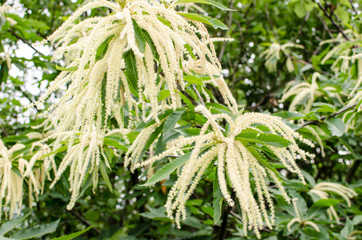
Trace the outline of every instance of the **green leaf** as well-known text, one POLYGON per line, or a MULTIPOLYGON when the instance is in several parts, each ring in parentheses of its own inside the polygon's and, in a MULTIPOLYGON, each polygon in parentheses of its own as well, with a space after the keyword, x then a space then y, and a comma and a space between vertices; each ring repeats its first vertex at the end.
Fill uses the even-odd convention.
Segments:
POLYGON ((318 207, 316 208, 324 207, 322 208, 334 206, 340 202, 342 200, 332 199, 322 199, 318 200, 318 201, 314 203, 312 207, 318 207))
POLYGON ((179 167, 185 163, 190 158, 191 154, 191 152, 175 159, 171 162, 166 165, 156 172, 146 183, 142 184, 142 186, 148 186, 153 185, 158 182, 165 179, 173 172, 179 167))
POLYGON ((311 207, 308 211, 306 217, 308 219, 312 219, 321 215, 325 213, 326 209, 325 208, 315 207, 311 207))
POLYGON ((47 234, 51 233, 55 231, 60 221, 60 219, 48 224, 41 225, 37 227, 23 230, 15 234, 10 237, 12 239, 26 239, 38 237, 47 234))
POLYGON ((101 43, 97 49, 96 54, 96 60, 98 60, 102 59, 105 55, 105 52, 106 54, 108 48, 109 42, 113 39, 114 35, 112 35, 108 37, 105 41, 101 43))
POLYGON ((161 101, 170 96, 170 91, 168 90, 162 90, 158 92, 158 101, 161 101))
POLYGON ((154 58, 158 60, 159 58, 159 57, 156 46, 155 45, 152 40, 152 39, 147 31, 143 30, 142 29, 143 35, 146 41, 149 45, 153 54, 154 58))
POLYGON ((312 111, 317 112, 335 112, 336 110, 335 106, 331 105, 332 104, 318 102, 317 103, 313 103, 313 107, 316 107, 312 109, 314 110, 312 111))
POLYGON ((133 95, 138 96, 138 74, 136 60, 133 51, 130 50, 125 53, 124 53, 123 57, 125 61, 125 68, 126 66, 125 74, 127 78, 129 86, 130 86, 130 90, 133 95))
POLYGON ((140 213, 140 215, 146 218, 157 220, 170 221, 171 221, 164 212, 165 211, 164 207, 162 207, 157 209, 153 208, 150 208, 148 212, 146 212, 140 213))
POLYGON ((249 142, 265 144, 274 146, 279 147, 288 147, 291 143, 290 141, 280 136, 275 134, 265 133, 257 132, 259 131, 252 129, 249 128, 242 130, 240 134, 237 135, 235 139, 249 142))
POLYGON ((183 220, 182 223, 183 224, 190 226, 194 228, 200 229, 204 226, 200 223, 200 220, 194 217, 190 216, 185 219, 187 220, 183 220))
POLYGON ((339 0, 340 3, 350 8, 352 7, 350 1, 348 0, 339 0))
POLYGON ((64 146, 60 147, 54 151, 50 153, 43 156, 42 155, 42 159, 48 157, 52 155, 54 155, 58 153, 66 151, 68 148, 67 146, 64 146))
POLYGON ((314 8, 318 8, 318 5, 316 3, 312 2, 305 2, 304 7, 307 12, 309 12, 313 10, 314 8))
POLYGON ((138 46, 141 52, 144 53, 145 51, 146 44, 146 40, 143 34, 142 30, 134 19, 132 19, 133 24, 134 28, 135 35, 138 46))
POLYGON ((8 68, 6 61, 3 61, 1 65, 0 66, 1 67, 0 70, 0 88, 3 82, 5 84, 7 82, 9 69, 8 68))
POLYGON ((139 161, 143 156, 147 149, 149 149, 152 144, 158 137, 162 131, 163 130, 164 122, 159 126, 158 126, 150 136, 142 152, 139 156, 139 160, 138 158, 139 161))
POLYGON ((350 18, 350 17, 347 11, 346 11, 340 4, 337 8, 336 12, 337 16, 341 19, 342 23, 347 24, 350 18))
POLYGON ((201 86, 204 86, 204 84, 201 79, 193 75, 187 75, 183 77, 184 80, 192 84, 197 84, 201 86))
POLYGON ((215 174, 215 178, 213 184, 213 217, 214 225, 218 224, 219 220, 220 221, 222 210, 223 195, 222 194, 220 188, 217 174, 215 174))
POLYGON ((256 148, 252 146, 248 146, 247 148, 252 155, 264 166, 270 170, 274 173, 280 178, 280 174, 279 173, 267 160, 262 154, 260 154, 256 148))
POLYGON ((313 176, 310 175, 307 171, 301 170, 302 173, 305 178, 310 184, 313 188, 316 184, 315 180, 314 180, 313 176))
POLYGON ((236 11, 234 10, 229 8, 223 5, 218 2, 210 0, 180 0, 178 1, 177 1, 173 4, 186 3, 198 3, 211 5, 216 7, 221 10, 228 11, 236 11))
POLYGON ((195 53, 194 55, 193 49, 189 44, 185 44, 184 46, 188 52, 188 53, 192 58, 193 59, 195 60, 196 58, 195 53))
POLYGON ((353 225, 359 225, 362 221, 362 215, 358 215, 354 217, 352 221, 353 225))
POLYGON ((281 117, 288 120, 298 120, 304 117, 304 114, 296 112, 280 111, 282 112, 280 112, 273 114, 273 115, 281 117))
POLYGON ((1 225, 0 230, 0 236, 4 236, 4 235, 12 230, 19 224, 25 220, 32 212, 32 211, 27 212, 29 213, 24 214, 24 216, 21 216, 13 219, 1 225))
POLYGON ((348 237, 351 233, 353 230, 353 226, 352 221, 348 218, 347 217, 346 222, 344 227, 341 231, 340 234, 344 239, 348 239, 348 237))
POLYGON ((161 141, 165 142, 173 135, 176 133, 175 126, 178 120, 179 121, 181 117, 181 115, 185 112, 185 108, 180 110, 175 111, 165 120, 164 124, 163 133, 163 140, 161 141))
POLYGON ((114 139, 110 136, 106 136, 103 141, 104 146, 105 145, 114 147, 125 152, 128 151, 128 148, 120 143, 116 140, 114 139))
POLYGON ((183 16, 186 18, 206 24, 213 26, 216 29, 221 28, 219 29, 226 30, 229 28, 220 21, 216 19, 202 15, 194 13, 178 13, 178 14, 183 16))
MULTIPOLYGON (((159 115, 158 116, 159 120, 161 120, 167 117, 174 112, 172 111, 174 110, 170 109, 168 110, 167 110, 163 113, 159 115)), ((157 123, 156 122, 154 119, 149 121, 148 121, 145 126, 144 125, 142 129, 152 125, 153 124, 157 123)))
POLYGON ((68 67, 69 68, 64 68, 60 66, 56 65, 56 69, 62 71, 74 71, 78 70, 78 66, 68 67))
POLYGON ((113 193, 113 188, 108 176, 105 164, 104 165, 103 161, 100 161, 100 170, 102 177, 105 182, 106 186, 107 186, 111 193, 113 193))
POLYGON ((28 138, 24 135, 19 135, 17 136, 11 136, 5 137, 1 139, 3 142, 8 144, 11 143, 24 142, 28 141, 28 138))
POLYGON ((33 28, 41 30, 48 30, 49 28, 50 27, 46 24, 44 22, 32 19, 27 19, 23 18, 24 23, 28 24, 27 25, 32 27, 33 28))
POLYGON ((327 125, 329 130, 330 130, 332 136, 335 136, 340 137, 344 134, 345 130, 345 125, 343 121, 341 119, 337 118, 333 118, 333 119, 326 120, 327 125))
POLYGON ((162 23, 167 26, 167 27, 172 28, 171 24, 172 23, 165 18, 160 16, 157 16, 157 19, 162 23))
POLYGON ((199 135, 201 131, 201 129, 199 128, 177 128, 179 129, 174 129, 181 134, 186 137, 195 136, 199 135))
POLYGON ((307 14, 307 10, 305 9, 303 1, 301 1, 295 5, 294 10, 294 11, 299 18, 302 18, 307 14))
POLYGON ((230 109, 225 106, 218 103, 205 103, 206 106, 211 112, 213 114, 223 113, 230 114, 230 109))
POLYGON ((206 206, 202 206, 201 209, 203 212, 207 214, 211 217, 215 216, 214 215, 214 212, 212 207, 206 206))
POLYGON ((89 226, 89 227, 83 230, 67 235, 63 235, 63 236, 51 239, 52 240, 69 240, 74 239, 74 238, 79 236, 88 231, 92 228, 96 226, 89 226))
POLYGON ((350 138, 345 135, 343 136, 338 138, 341 143, 350 151, 353 157, 357 159, 358 158, 358 154, 356 154, 355 150, 358 150, 356 149, 355 149, 351 146, 349 142, 352 140, 350 138))

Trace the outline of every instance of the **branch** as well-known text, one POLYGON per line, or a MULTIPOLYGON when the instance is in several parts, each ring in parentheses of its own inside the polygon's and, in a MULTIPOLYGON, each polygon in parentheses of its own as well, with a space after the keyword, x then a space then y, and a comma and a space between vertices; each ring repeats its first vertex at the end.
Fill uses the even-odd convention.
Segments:
POLYGON ((353 2, 354 1, 350 0, 349 1, 351 5, 351 7, 353 11, 356 15, 358 14, 354 6, 353 7, 353 2))
POLYGON ((181 87, 177 82, 177 88, 184 96, 190 100, 193 105, 198 106, 199 104, 194 100, 192 96, 188 94, 185 90, 181 88, 181 87))
MULTIPOLYGON (((78 213, 76 211, 72 210, 68 211, 72 214, 81 221, 81 222, 89 227, 90 226, 92 226, 87 220, 78 213)), ((102 232, 98 229, 99 228, 94 227, 92 229, 99 234, 102 232)))
POLYGON ((344 32, 340 25, 335 22, 332 16, 333 16, 333 13, 329 14, 328 13, 326 9, 322 6, 320 2, 317 3, 319 7, 323 12, 324 14, 332 23, 343 36, 347 41, 351 41, 350 40, 346 34, 344 32))
POLYGON ((355 159, 351 167, 350 167, 348 171, 345 179, 347 183, 351 183, 351 181, 358 169, 362 161, 361 159, 355 159))
POLYGON ((205 106, 205 104, 201 95, 195 86, 195 84, 192 84, 193 88, 197 95, 201 104, 205 106))
POLYGON ((223 218, 220 231, 219 230, 219 235, 218 239, 221 240, 225 239, 227 226, 227 222, 228 216, 231 210, 231 209, 228 205, 224 210, 222 216, 223 214, 223 218))
POLYGON ((328 116, 324 116, 319 119, 321 120, 314 120, 306 122, 299 126, 300 127, 295 130, 298 130, 306 126, 311 125, 317 125, 321 123, 322 121, 327 120, 347 111, 356 107, 357 105, 358 104, 354 104, 348 107, 344 108, 343 108, 336 112, 328 116))
MULTIPOLYGON (((219 56, 218 58, 220 62, 224 54, 226 46, 226 41, 224 41, 220 52, 219 56)), ((229 17, 227 25, 228 27, 228 29, 230 29, 232 22, 233 13, 231 10, 229 13, 229 17)), ((230 9, 233 5, 234 0, 233 0, 231 1, 230 2, 229 7, 230 9)))
POLYGON ((324 27, 324 28, 327 32, 331 38, 332 39, 334 39, 334 37, 329 28, 328 27, 328 26, 322 17, 318 15, 320 14, 317 13, 317 10, 316 13, 318 18, 322 23, 324 27))
POLYGON ((286 55, 290 58, 292 58, 297 61, 303 64, 312 66, 313 70, 320 73, 324 75, 326 75, 330 77, 334 77, 334 75, 328 72, 321 70, 315 68, 312 63, 306 61, 302 59, 296 58, 295 56, 287 54, 289 55, 286 55))
POLYGON ((304 26, 308 20, 310 15, 310 11, 309 13, 308 11, 304 18, 302 24, 301 22, 296 38, 295 36, 295 40, 298 40, 302 33, 304 26))
POLYGON ((241 221, 243 221, 243 220, 239 215, 232 211, 230 211, 230 214, 236 218, 241 221))
POLYGON ((44 57, 46 57, 46 55, 34 48, 28 41, 17 34, 12 30, 10 29, 8 29, 8 33, 9 32, 18 39, 20 40, 31 48, 36 52, 44 57))

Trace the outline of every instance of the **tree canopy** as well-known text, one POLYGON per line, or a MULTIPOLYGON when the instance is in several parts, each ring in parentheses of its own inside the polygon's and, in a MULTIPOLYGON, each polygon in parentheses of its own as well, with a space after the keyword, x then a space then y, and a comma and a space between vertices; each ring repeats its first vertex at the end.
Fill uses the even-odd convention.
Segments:
POLYGON ((362 235, 361 191, 362 123, 362 1, 342 0, 292 0, 288 1, 266 0, 187 0, 169 1, 147 0, 96 0, 78 1, 8 0, 0 2, 0 120, 0 236, 7 239, 240 239, 359 239, 362 235))

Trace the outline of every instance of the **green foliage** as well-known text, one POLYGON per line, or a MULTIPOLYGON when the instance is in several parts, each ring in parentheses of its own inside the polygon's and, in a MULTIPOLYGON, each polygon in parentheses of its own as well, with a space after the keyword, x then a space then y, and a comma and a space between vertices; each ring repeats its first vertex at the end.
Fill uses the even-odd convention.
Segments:
MULTIPOLYGON (((288 147, 291 143, 279 133, 265 132, 259 125, 243 130, 235 139, 244 143, 262 166, 274 172, 283 184, 288 195, 299 200, 296 204, 303 221, 287 226, 297 216, 293 206, 285 201, 280 190, 267 181, 275 206, 276 218, 272 229, 264 228, 261 232, 262 239, 360 239, 362 228, 361 196, 362 190, 361 172, 362 150, 362 116, 358 108, 361 104, 361 96, 351 103, 355 94, 362 91, 358 84, 362 71, 361 58, 351 58, 362 53, 361 1, 329 1, 295 0, 289 1, 267 0, 260 1, 244 0, 233 1, 189 0, 181 0, 174 2, 180 10, 185 8, 184 3, 198 3, 208 14, 201 13, 190 5, 187 12, 179 14, 185 18, 205 24, 211 36, 233 38, 234 42, 215 42, 215 50, 221 62, 225 79, 243 112, 270 112, 317 145, 313 149, 303 145, 304 149, 315 154, 315 158, 307 162, 297 161, 307 181, 305 185, 295 179, 295 173, 286 173, 281 165, 275 163, 275 155, 268 147, 288 147), (321 199, 309 193, 320 181, 338 183, 353 189, 358 194, 349 206, 343 197, 330 194, 328 199, 321 199), (262 53, 274 44, 281 46, 288 43, 299 44, 304 48, 289 48, 281 49, 270 59, 276 70, 271 72, 262 53), (281 102, 282 96, 295 85, 307 83, 302 99, 297 99, 298 92, 281 102), (318 73, 322 76, 316 80, 316 88, 312 89, 313 73, 318 73), (338 221, 327 213, 331 206, 338 215, 338 221), (296 98, 296 111, 288 110, 296 98), (313 103, 307 112, 305 107, 311 98, 313 103), (315 224, 319 230, 311 226, 308 222, 315 224)), ((38 238, 43 235, 55 239, 241 239, 258 239, 251 230, 244 234, 240 206, 227 207, 219 186, 216 164, 211 164, 206 170, 202 180, 186 204, 187 218, 179 230, 168 217, 164 206, 168 193, 185 163, 190 157, 190 151, 181 156, 167 156, 152 166, 131 172, 123 167, 125 154, 134 140, 143 129, 157 122, 153 119, 136 116, 141 119, 132 132, 127 134, 129 143, 118 132, 104 137, 98 176, 87 175, 77 203, 73 210, 65 211, 70 198, 68 177, 70 173, 69 168, 52 190, 47 181, 43 192, 31 213, 25 204, 21 215, 10 220, 1 218, 0 236, 6 239, 21 239, 38 238), (92 177, 100 178, 100 187, 93 192, 91 188, 92 177)), ((21 14, 8 13, 0 16, 0 129, 1 139, 8 148, 20 142, 26 147, 15 154, 24 153, 24 159, 29 161, 39 148, 30 149, 36 140, 26 136, 34 127, 42 123, 43 118, 35 114, 36 110, 28 110, 25 105, 35 102, 61 71, 76 71, 79 67, 64 68, 61 62, 52 62, 50 47, 48 51, 33 45, 53 33, 83 1, 50 1, 20 0, 21 14), (31 53, 30 57, 22 55, 22 51, 31 53), (32 75, 34 70, 40 74, 32 75)), ((209 84, 210 77, 191 73, 182 76, 187 83, 184 91, 180 93, 184 106, 175 110, 168 110, 159 115, 160 124, 151 135, 142 149, 141 159, 147 160, 150 154, 159 154, 170 141, 180 136, 187 137, 200 135, 200 127, 207 121, 202 114, 194 111, 193 99, 199 103, 204 102, 213 114, 224 113, 230 115, 230 110, 223 105, 223 98, 218 90, 209 84), (211 103, 206 102, 207 96, 211 99, 211 103), (155 151, 149 152, 151 146, 155 151)), ((135 54, 130 49, 123 57, 125 61, 125 73, 133 95, 139 99, 138 78, 142 73, 137 72, 135 54)), ((160 61, 156 47, 148 33, 133 21, 136 42, 142 53, 149 44, 156 61, 160 61)), ((68 142, 63 142, 63 146, 41 157, 53 156, 58 167, 68 148, 68 142)), ((122 106, 125 125, 132 124, 136 114, 126 106, 122 106)), ((97 49, 96 60, 103 58, 113 35, 97 49)), ((108 15, 108 10, 100 8, 87 12, 85 17, 108 15)), ((169 98, 171 92, 165 88, 156 96, 159 102, 169 98)), ((24 183, 24 200, 32 197, 28 183, 24 183)), ((119 127, 116 119, 112 118, 103 123, 115 128, 119 127)), ((45 108, 64 93, 55 91, 45 108)), ((251 184, 256 196, 257 187, 252 177, 251 184)), ((41 127, 37 132, 46 135, 46 130, 41 127)), ((231 126, 224 122, 225 132, 231 126)), ((34 167, 40 170, 41 164, 37 162, 34 167)), ((103 92, 101 102, 107 101, 103 92)), ((105 89, 106 79, 101 84, 105 89)), ((163 75, 158 68, 156 73, 163 75)), ((52 144, 53 140, 49 139, 47 143, 52 144)))
POLYGON ((51 233, 53 233, 56 229, 58 225, 60 220, 58 220, 48 224, 43 224, 39 226, 31 228, 25 228, 27 229, 22 228, 17 231, 14 232, 15 228, 20 224, 26 220, 32 213, 32 211, 27 212, 24 216, 20 216, 9 221, 1 225, 0 230, 0 237, 3 239, 29 239, 38 237, 51 233), (11 232, 10 236, 7 238, 3 237, 10 234, 8 233, 11 232))

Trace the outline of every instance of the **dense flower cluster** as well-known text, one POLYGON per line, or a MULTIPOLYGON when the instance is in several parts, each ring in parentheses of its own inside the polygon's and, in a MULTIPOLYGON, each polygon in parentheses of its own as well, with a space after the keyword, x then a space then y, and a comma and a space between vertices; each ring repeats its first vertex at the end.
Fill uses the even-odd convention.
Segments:
POLYGON ((265 65, 269 72, 275 72, 277 69, 277 63, 281 56, 281 54, 285 54, 287 59, 286 62, 287 69, 291 72, 294 71, 294 67, 290 54, 291 52, 289 48, 299 48, 301 49, 305 47, 303 46, 298 44, 290 43, 286 43, 281 45, 278 43, 273 43, 269 46, 270 47, 263 52, 262 51, 261 57, 264 57, 266 60, 265 65))
POLYGON ((345 31, 345 34, 349 37, 348 41, 340 32, 335 39, 332 39, 323 41, 319 44, 321 45, 332 43, 335 45, 324 57, 321 63, 324 64, 334 56, 337 57, 336 58, 330 68, 336 73, 350 73, 351 69, 351 62, 352 64, 356 63, 358 75, 354 83, 353 90, 348 94, 351 100, 347 103, 347 107, 358 103, 358 111, 362 111, 362 91, 360 87, 362 83, 362 54, 355 50, 357 49, 361 49, 362 45, 361 44, 362 35, 355 29, 350 29, 345 31))
MULTIPOLYGON (((82 6, 71 15, 64 24, 47 39, 55 46, 54 60, 64 60, 65 65, 53 84, 35 105, 40 107, 52 93, 63 86, 68 85, 64 96, 44 113, 47 118, 43 125, 51 132, 47 135, 32 133, 27 137, 37 139, 30 148, 31 160, 24 160, 22 153, 16 153, 25 146, 18 144, 8 150, 0 140, 0 175, 1 180, 0 199, 4 206, 9 208, 10 216, 21 209, 24 178, 28 180, 30 202, 43 191, 45 179, 51 180, 49 171, 53 170, 54 178, 50 188, 56 184, 69 166, 70 170, 69 178, 71 198, 67 208, 72 210, 79 195, 83 183, 88 175, 92 178, 93 190, 97 187, 100 163, 110 168, 104 149, 104 138, 118 132, 129 143, 128 135, 139 122, 150 122, 133 141, 124 158, 124 168, 131 166, 131 170, 151 165, 170 155, 183 156, 190 152, 190 157, 181 169, 178 179, 169 192, 166 206, 167 214, 180 228, 182 219, 186 219, 186 203, 193 193, 206 170, 215 164, 219 188, 227 204, 232 207, 237 201, 240 205, 244 231, 251 230, 260 238, 260 231, 265 223, 270 229, 274 223, 275 212, 271 194, 268 189, 269 181, 273 181, 287 202, 291 202, 282 185, 281 176, 269 161, 279 161, 290 172, 296 174, 303 183, 304 178, 295 161, 298 156, 305 160, 314 156, 298 147, 297 141, 313 147, 312 143, 294 131, 279 118, 260 113, 238 113, 237 104, 221 74, 221 67, 212 42, 232 40, 225 38, 211 38, 203 23, 187 18, 187 13, 177 11, 174 5, 152 0, 113 1, 103 0, 94 0, 82 6), (190 100, 186 90, 194 91, 200 104, 194 110, 204 116, 204 123, 197 136, 186 137, 182 135, 167 142, 166 150, 153 156, 153 145, 148 146, 148 141, 167 118, 158 117, 166 111, 183 107, 182 94, 190 100), (218 89, 229 113, 212 114, 203 101, 210 102, 215 98, 204 85, 209 84, 218 89), (106 8, 107 15, 83 19, 83 13, 97 8, 106 8), (65 154, 58 167, 55 163, 54 154, 65 146, 65 154), (146 146, 151 150, 148 158, 143 160, 146 146), (53 147, 47 146, 48 140, 53 147), (221 124, 226 123, 226 130, 221 124)), ((304 99, 309 98, 305 106, 306 113, 311 110, 314 99, 320 95, 317 79, 321 75, 315 72, 310 83, 302 83, 290 88, 284 95, 282 101, 294 96, 289 111, 295 110, 297 105, 304 104, 304 99)), ((290 48, 304 48, 300 45, 291 43, 282 44, 275 43, 262 53, 269 71, 275 71, 281 54, 285 54, 288 71, 293 71, 294 67, 290 54, 290 48)), ((296 217, 288 224, 288 228, 296 222, 311 226, 319 231, 315 224, 302 219, 293 200, 296 217)), ((328 197, 328 186, 317 185, 312 191, 322 198, 328 197)), ((337 194, 350 197, 352 193, 338 187, 337 194)), ((312 128, 318 141, 322 145, 317 133, 312 128)), ((359 79, 353 94, 360 84, 359 79)))
POLYGON ((318 232, 320 232, 318 225, 313 222, 308 220, 303 217, 298 208, 298 207, 297 203, 299 199, 297 198, 293 198, 292 203, 293 201, 293 206, 295 217, 287 224, 287 228, 290 232, 293 224, 298 223, 303 227, 310 226, 313 228, 318 232))
MULTIPOLYGON (((129 110, 138 110, 138 106, 142 106, 142 113, 145 118, 146 108, 151 107, 150 117, 156 119, 160 112, 170 107, 174 109, 181 106, 181 99, 177 89, 184 89, 186 84, 183 78, 185 74, 206 74, 211 78, 205 81, 211 83, 218 87, 228 105, 236 112, 236 104, 234 99, 221 76, 221 68, 215 53, 212 42, 205 27, 201 23, 188 20, 172 8, 167 8, 155 1, 129 1, 123 8, 119 4, 103 0, 98 0, 88 3, 79 9, 55 32, 47 40, 54 42, 57 49, 54 55, 55 59, 66 57, 66 68, 57 78, 37 104, 41 103, 55 90, 66 83, 70 83, 67 92, 56 105, 51 108, 50 122, 57 127, 58 131, 66 131, 70 129, 80 131, 92 131, 94 127, 99 131, 102 124, 106 123, 108 118, 119 114, 121 106, 127 105, 129 110), (98 7, 107 7, 113 12, 105 17, 94 17, 75 23, 83 12, 98 7), (158 102, 158 93, 162 90, 168 90, 170 96, 158 102)), ((121 128, 125 126, 120 117, 116 117, 121 128)))
MULTIPOLYGON (((337 183, 325 182, 321 182, 317 184, 316 184, 313 189, 312 189, 308 192, 311 193, 315 194, 321 199, 328 199, 330 194, 328 193, 333 193, 333 194, 341 196, 347 203, 347 204, 350 208, 351 204, 351 203, 350 199, 357 196, 357 193, 353 190, 342 185, 337 183)), ((340 223, 340 221, 337 213, 334 207, 332 206, 328 208, 327 213, 328 215, 331 220, 335 219, 337 223, 340 223)))
POLYGON ((20 214, 20 210, 22 209, 23 195, 23 188, 24 182, 27 182, 28 188, 29 205, 31 208, 33 201, 33 196, 37 199, 39 195, 43 193, 45 180, 50 179, 49 172, 52 168, 55 173, 57 171, 53 156, 46 156, 51 152, 49 146, 40 142, 35 142, 31 145, 30 152, 32 156, 30 160, 25 160, 23 151, 25 147, 23 144, 16 144, 9 149, 4 144, 0 138, 0 177, 1 181, 0 188, 0 201, 1 205, 0 210, 0 218, 4 209, 6 214, 11 218, 15 213, 20 214), (42 158, 43 165, 35 167, 35 163, 42 158))
POLYGON ((309 113, 311 111, 314 101, 319 97, 325 95, 329 97, 333 97, 337 99, 343 106, 344 103, 336 88, 331 86, 321 87, 318 85, 317 80, 323 77, 320 73, 316 72, 312 74, 311 83, 307 82, 303 82, 293 85, 295 81, 291 81, 286 88, 280 101, 284 102, 292 97, 294 97, 289 106, 289 111, 294 111, 299 110, 305 113, 309 113), (298 109, 301 105, 303 109, 298 109))
MULTIPOLYGON (((244 142, 238 140, 238 136, 244 129, 250 129, 262 133, 256 126, 263 125, 273 134, 278 134, 292 143, 287 147, 267 146, 288 170, 298 175, 303 182, 304 178, 294 160, 297 154, 304 159, 313 156, 299 148, 295 142, 295 138, 313 147, 313 144, 300 136, 278 118, 259 113, 248 113, 241 115, 237 115, 235 120, 226 114, 212 115, 203 105, 199 105, 195 110, 203 114, 207 119, 198 136, 190 137, 180 137, 169 142, 167 150, 145 161, 138 161, 139 158, 134 158, 133 168, 138 168, 153 164, 169 155, 183 155, 185 149, 193 148, 190 159, 186 162, 178 179, 169 192, 166 208, 170 218, 175 219, 179 228, 181 219, 186 219, 185 204, 193 192, 208 166, 217 158, 217 167, 218 179, 221 191, 226 201, 232 207, 235 202, 229 193, 226 177, 227 175, 242 211, 244 229, 253 229, 258 236, 260 236, 259 230, 263 227, 263 217, 267 225, 271 228, 274 220, 274 208, 267 185, 266 177, 270 176, 280 189, 285 199, 289 202, 289 198, 285 192, 275 172, 261 164, 255 149, 250 147, 244 142), (251 187, 249 172, 254 176, 259 203, 254 197, 251 187), (225 134, 217 122, 222 120, 226 121, 231 127, 225 134), (267 215, 266 204, 271 209, 271 219, 267 215), (211 126, 212 131, 208 130, 211 126)), ((141 147, 131 148, 134 156, 138 156, 144 145, 140 143, 141 147)), ((155 126, 149 126, 144 133, 153 131, 155 126)))
MULTIPOLYGON (((221 75, 221 67, 214 50, 213 41, 202 23, 189 20, 175 10, 156 1, 137 0, 118 3, 105 0, 96 0, 86 4, 73 13, 62 26, 47 39, 56 47, 54 59, 65 59, 65 67, 47 91, 35 105, 40 105, 57 89, 65 84, 69 84, 65 95, 45 113, 48 117, 43 125, 55 129, 55 133, 48 138, 55 138, 54 149, 61 147, 64 142, 68 142, 68 149, 54 181, 59 179, 66 167, 71 166, 70 180, 72 195, 71 202, 67 208, 71 208, 78 196, 80 187, 87 172, 94 175, 93 185, 97 183, 97 177, 102 150, 103 139, 109 130, 107 126, 108 120, 114 118, 118 124, 117 131, 125 137, 138 120, 154 119, 159 123, 158 115, 168 109, 175 109, 182 106, 180 91, 185 90, 187 83, 183 77, 190 75, 207 77, 202 83, 211 84, 218 88, 226 104, 233 112, 237 112, 237 104, 221 75), (111 13, 103 17, 93 17, 82 20, 81 16, 84 12, 100 7, 106 7, 111 13), (129 111, 136 117, 127 124, 123 121, 129 111), (159 99, 161 90, 166 97, 159 99)), ((203 97, 210 102, 210 97, 205 88, 202 88, 203 97)))

